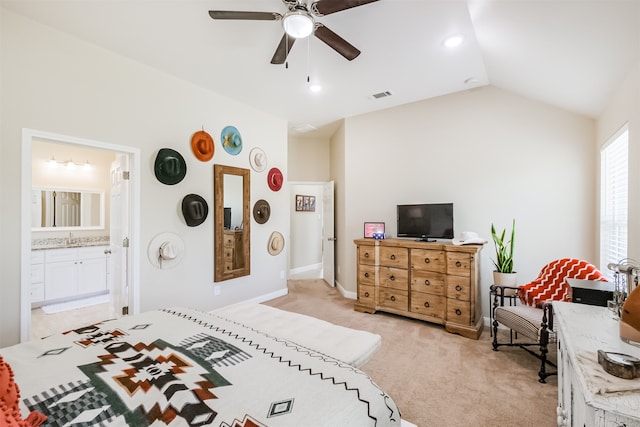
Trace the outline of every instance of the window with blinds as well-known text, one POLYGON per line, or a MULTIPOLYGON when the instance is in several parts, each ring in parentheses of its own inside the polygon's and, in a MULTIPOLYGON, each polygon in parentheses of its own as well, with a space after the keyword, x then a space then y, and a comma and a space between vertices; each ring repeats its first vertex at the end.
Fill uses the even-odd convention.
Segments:
POLYGON ((600 270, 607 276, 609 280, 613 280, 613 272, 607 269, 608 263, 617 263, 627 257, 628 177, 628 130, 626 125, 601 148, 601 174, 600 257, 600 270))

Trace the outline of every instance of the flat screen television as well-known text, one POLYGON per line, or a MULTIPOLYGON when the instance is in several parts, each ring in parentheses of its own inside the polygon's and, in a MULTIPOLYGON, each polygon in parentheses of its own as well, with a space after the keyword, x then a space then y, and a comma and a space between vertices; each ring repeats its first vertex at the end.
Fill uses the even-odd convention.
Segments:
POLYGON ((416 238, 420 240, 427 241, 435 239, 451 239, 454 237, 453 216, 453 203, 440 203, 436 204, 425 204, 397 205, 397 237, 416 238))
POLYGON ((224 229, 230 229, 231 227, 231 207, 224 207, 224 229))

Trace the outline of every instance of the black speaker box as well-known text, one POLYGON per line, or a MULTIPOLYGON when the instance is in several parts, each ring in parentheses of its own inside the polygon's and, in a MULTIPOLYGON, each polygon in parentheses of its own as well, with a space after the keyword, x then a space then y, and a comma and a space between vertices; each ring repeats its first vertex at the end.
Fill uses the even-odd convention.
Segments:
POLYGON ((572 301, 575 303, 607 307, 607 301, 613 300, 613 294, 615 287, 613 283, 607 282, 586 280, 574 279, 567 279, 572 289, 572 301))

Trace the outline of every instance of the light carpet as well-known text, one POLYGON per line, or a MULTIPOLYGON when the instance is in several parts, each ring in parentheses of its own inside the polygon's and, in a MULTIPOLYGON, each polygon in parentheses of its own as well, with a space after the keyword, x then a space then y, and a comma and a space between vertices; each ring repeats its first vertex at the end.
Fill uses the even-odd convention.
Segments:
POLYGON ((96 296, 75 300, 54 304, 47 305, 40 307, 44 313, 49 314, 57 313, 92 306, 107 303, 110 301, 109 294, 102 294, 96 296))

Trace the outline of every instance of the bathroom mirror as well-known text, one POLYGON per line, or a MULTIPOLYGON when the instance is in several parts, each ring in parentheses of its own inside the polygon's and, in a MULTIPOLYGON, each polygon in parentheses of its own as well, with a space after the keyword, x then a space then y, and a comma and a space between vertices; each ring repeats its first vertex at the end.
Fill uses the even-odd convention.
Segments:
POLYGON ((32 231, 94 230, 105 228, 105 195, 103 191, 98 191, 54 188, 45 188, 33 187, 32 192, 31 215, 32 231))
POLYGON ((217 282, 244 276, 250 275, 250 173, 248 169, 215 164, 214 171, 214 281, 217 282))

